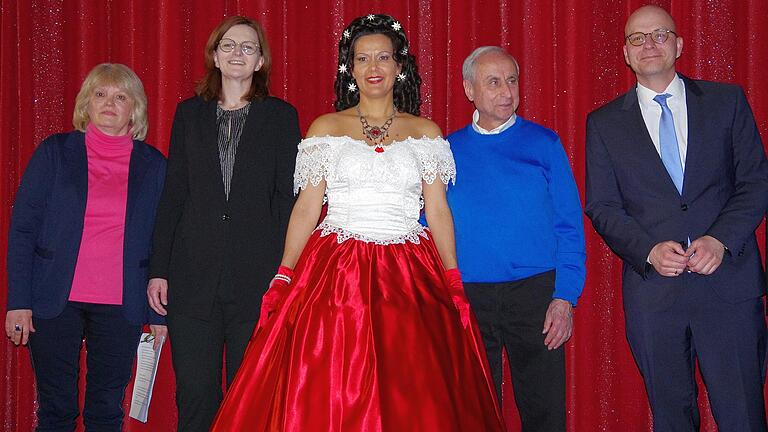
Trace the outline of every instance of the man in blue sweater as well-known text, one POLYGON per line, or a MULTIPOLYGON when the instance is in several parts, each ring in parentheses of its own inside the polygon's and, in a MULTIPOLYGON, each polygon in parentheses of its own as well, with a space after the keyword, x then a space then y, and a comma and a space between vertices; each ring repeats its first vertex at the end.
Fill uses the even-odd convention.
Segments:
POLYGON ((519 101, 519 68, 514 58, 500 47, 479 47, 465 61, 463 67, 463 83, 466 95, 476 108, 472 123, 448 136, 457 166, 458 182, 448 190, 448 200, 454 217, 458 259, 465 284, 466 294, 477 317, 486 347, 497 390, 501 401, 502 347, 507 351, 516 400, 524 431, 565 431, 565 365, 563 344, 570 338, 573 326, 572 311, 582 290, 585 278, 585 247, 580 198, 567 157, 557 135, 551 130, 526 120, 515 114, 519 101))

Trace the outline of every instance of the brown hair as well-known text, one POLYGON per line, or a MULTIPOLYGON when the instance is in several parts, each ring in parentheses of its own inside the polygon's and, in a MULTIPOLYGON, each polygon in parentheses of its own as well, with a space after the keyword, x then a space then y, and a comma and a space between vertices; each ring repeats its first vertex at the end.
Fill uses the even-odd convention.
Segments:
POLYGON ((221 95, 222 81, 221 72, 214 64, 214 53, 218 47, 219 42, 227 31, 235 25, 245 25, 254 29, 257 34, 260 48, 260 54, 263 59, 263 64, 254 74, 250 89, 242 98, 249 101, 267 96, 269 75, 271 68, 271 55, 264 31, 260 24, 251 18, 240 16, 233 16, 225 19, 213 30, 206 44, 204 53, 205 59, 206 75, 197 83, 196 90, 197 95, 207 101, 218 100, 221 95))
POLYGON ((133 103, 133 109, 131 115, 130 132, 134 140, 144 140, 148 129, 147 108, 147 101, 142 82, 132 70, 123 64, 102 63, 94 67, 86 77, 76 98, 73 116, 73 125, 75 129, 84 132, 91 120, 88 114, 87 109, 94 90, 97 86, 112 85, 126 92, 133 103))

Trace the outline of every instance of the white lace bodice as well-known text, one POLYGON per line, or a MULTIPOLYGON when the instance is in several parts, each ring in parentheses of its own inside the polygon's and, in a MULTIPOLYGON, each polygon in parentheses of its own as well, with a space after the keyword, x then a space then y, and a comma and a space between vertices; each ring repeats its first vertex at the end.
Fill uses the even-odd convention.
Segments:
POLYGON ((336 232, 339 243, 350 238, 381 244, 402 243, 406 241, 419 243, 419 237, 426 235, 418 221, 422 204, 422 180, 430 184, 437 179, 447 185, 450 180, 455 182, 456 168, 448 142, 442 138, 409 138, 384 146, 385 151, 380 153, 363 141, 347 137, 335 137, 328 136, 306 138, 299 144, 294 179, 294 193, 310 184, 316 186, 325 178, 328 203, 327 216, 319 227, 324 235, 336 232))

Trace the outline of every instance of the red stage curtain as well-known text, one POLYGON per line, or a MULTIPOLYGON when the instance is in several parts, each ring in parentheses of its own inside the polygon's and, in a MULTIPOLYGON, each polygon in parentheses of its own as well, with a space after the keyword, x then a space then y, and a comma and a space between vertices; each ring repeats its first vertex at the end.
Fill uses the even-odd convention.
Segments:
MULTIPOLYGON (((517 57, 521 66, 521 115, 554 129, 563 140, 579 185, 583 187, 585 116, 591 110, 625 92, 635 82, 622 57, 623 26, 628 14, 648 0, 480 0, 376 0, 372 1, 316 0, 310 2, 291 0, 0 0, 0 165, 2 170, 0 186, 0 285, 6 286, 5 256, 11 203, 22 172, 37 144, 51 133, 70 130, 74 98, 86 73, 99 62, 120 62, 134 69, 143 80, 149 100, 150 129, 147 141, 166 152, 175 103, 192 95, 193 82, 201 77, 203 68, 202 48, 211 30, 225 15, 246 14, 264 24, 274 57, 271 92, 297 106, 304 131, 313 118, 332 109, 332 87, 336 65, 336 45, 343 27, 354 17, 373 12, 389 13, 398 18, 411 38, 411 51, 418 57, 423 83, 423 115, 434 119, 447 134, 469 122, 472 108, 463 95, 460 70, 463 59, 478 45, 501 44, 517 57)), ((626 343, 620 289, 620 263, 587 223, 588 279, 576 313, 574 335, 567 347, 568 372, 567 395, 569 431, 648 431, 651 423, 644 387, 626 343)), ((768 82, 763 78, 768 65, 768 47, 763 39, 768 22, 768 0, 652 0, 672 12, 685 43, 678 70, 692 77, 740 83, 745 89, 763 137, 768 137, 768 82)), ((4 372, 0 378, 0 422, 7 431, 31 431, 35 409, 33 378, 27 350, 6 344, 0 353, 4 372)), ((165 349, 147 426, 127 418, 128 431, 173 430, 176 421, 170 351, 165 349)), ((702 393, 703 431, 716 430, 702 393)), ((514 408, 509 404, 504 409, 514 419, 514 408)), ((1 288, 0 303, 5 304, 6 289, 1 288)), ((520 430, 513 420, 509 430, 520 430)))

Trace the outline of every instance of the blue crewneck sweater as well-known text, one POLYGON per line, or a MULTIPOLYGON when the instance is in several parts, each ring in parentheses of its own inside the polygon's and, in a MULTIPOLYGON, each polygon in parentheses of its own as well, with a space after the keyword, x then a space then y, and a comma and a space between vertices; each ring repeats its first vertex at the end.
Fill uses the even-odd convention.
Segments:
POLYGON ((584 285, 585 275, 585 246, 581 203, 568 159, 557 135, 551 130, 526 120, 518 116, 514 124, 499 134, 485 135, 475 132, 471 124, 447 136, 458 168, 456 185, 449 187, 447 197, 454 218, 458 261, 464 281, 482 283, 517 281, 555 268, 556 274, 554 297, 566 300, 575 305, 584 285))

